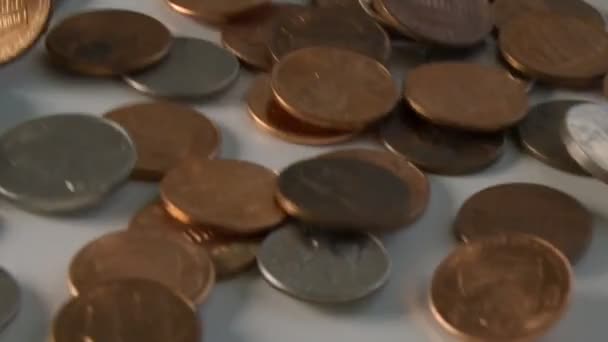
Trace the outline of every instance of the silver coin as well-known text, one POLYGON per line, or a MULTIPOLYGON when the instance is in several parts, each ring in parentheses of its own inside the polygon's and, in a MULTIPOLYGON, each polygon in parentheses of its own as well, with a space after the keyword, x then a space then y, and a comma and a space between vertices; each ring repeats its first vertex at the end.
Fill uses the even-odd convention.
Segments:
POLYGON ((237 79, 239 72, 239 63, 236 57, 222 47, 208 41, 192 38, 185 38, 175 38, 171 51, 167 58, 156 66, 139 73, 124 76, 124 80, 131 86, 141 92, 152 95, 171 98, 197 98, 212 95, 225 89, 237 79))
POLYGON ((258 266, 265 279, 273 286, 298 299, 320 303, 336 303, 354 301, 368 296, 387 282, 390 272, 390 260, 381 242, 370 235, 358 233, 346 235, 311 229, 291 223, 272 233, 264 240, 258 253, 258 266))
POLYGON ((20 299, 20 292, 19 287, 15 279, 4 269, 0 268, 0 330, 4 329, 15 317, 19 310, 21 300, 20 299))
POLYGON ((101 118, 84 114, 60 114, 30 120, 15 127, 0 136, 0 193, 19 206, 29 210, 45 213, 55 213, 71 211, 89 207, 97 203, 113 189, 128 178, 136 162, 136 152, 133 144, 127 133, 118 125, 101 118))

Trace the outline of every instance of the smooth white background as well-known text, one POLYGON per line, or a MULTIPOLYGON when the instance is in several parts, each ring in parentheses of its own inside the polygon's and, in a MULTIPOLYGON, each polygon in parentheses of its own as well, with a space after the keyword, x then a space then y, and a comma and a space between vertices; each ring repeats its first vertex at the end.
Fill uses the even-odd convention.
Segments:
MULTIPOLYGON (((424 217, 409 229, 385 239, 395 269, 389 284, 380 292, 365 302, 344 307, 320 307, 294 300, 270 288, 255 272, 218 285, 199 315, 205 324, 204 340, 210 342, 277 342, 348 341, 357 342, 452 341, 433 320, 427 308, 426 291, 434 269, 456 244, 451 232, 451 224, 459 207, 468 196, 485 187, 504 182, 521 181, 547 184, 571 194, 587 206, 595 215, 594 239, 586 256, 575 268, 576 280, 571 306, 566 317, 543 341, 558 342, 582 341, 587 342, 605 341, 608 307, 608 186, 595 180, 573 176, 550 168, 519 152, 510 140, 505 155, 498 163, 481 173, 463 177, 430 176, 432 193, 430 205, 424 217)), ((66 273, 71 257, 87 242, 107 232, 123 229, 134 212, 157 194, 157 186, 130 181, 97 209, 68 217, 43 217, 24 212, 0 201, 0 264, 17 278, 23 290, 23 303, 18 317, 0 336, 2 342, 30 342, 46 340, 54 313, 67 298, 66 273)), ((80 78, 58 72, 46 64, 43 39, 31 51, 14 63, 0 67, 0 132, 30 118, 64 112, 85 112, 99 115, 117 106, 148 99, 117 80, 80 78)), ((251 73, 243 71, 238 82, 230 91, 213 100, 192 104, 211 118, 221 129, 223 137, 221 157, 254 161, 278 170, 293 162, 337 147, 317 148, 293 145, 276 139, 257 129, 247 114, 243 99, 251 79, 251 73)), ((57 8, 51 22, 51 27, 63 17, 79 11, 107 7, 126 8, 149 14, 163 21, 174 34, 198 37, 218 42, 219 34, 215 29, 203 26, 171 10, 163 0, 55 0, 57 8)), ((592 95, 565 91, 553 92, 536 91, 532 103, 554 98, 583 98, 603 101, 598 92, 592 95)), ((404 52, 395 50, 392 70, 399 85, 407 67, 404 52)), ((378 145, 368 137, 339 147, 378 145)), ((607 0, 594 0, 595 5, 608 10, 607 0)))

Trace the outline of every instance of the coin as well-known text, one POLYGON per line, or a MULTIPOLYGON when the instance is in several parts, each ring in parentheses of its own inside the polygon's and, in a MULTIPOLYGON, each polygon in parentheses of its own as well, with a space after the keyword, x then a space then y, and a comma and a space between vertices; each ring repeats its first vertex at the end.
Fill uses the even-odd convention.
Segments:
POLYGON ((603 95, 606 97, 608 97, 608 74, 604 77, 603 84, 603 95))
POLYGON ((317 8, 285 14, 278 18, 274 27, 274 34, 269 45, 271 53, 276 61, 280 60, 291 52, 301 49, 321 46, 346 49, 366 55, 382 63, 386 62, 390 56, 391 48, 389 37, 380 25, 364 14, 353 11, 345 11, 339 8, 317 8))
POLYGON ((574 198, 558 190, 540 184, 524 183, 510 183, 492 186, 475 194, 465 201, 458 214, 454 226, 455 232, 459 238, 466 242, 474 241, 503 232, 517 232, 533 235, 543 239, 552 244, 563 253, 574 263, 584 254, 592 238, 592 223, 593 219, 591 213, 574 198))
POLYGON ((305 222, 329 229, 349 231, 355 230, 381 233, 395 230, 405 225, 409 219, 409 210, 403 210, 410 204, 411 193, 399 177, 382 167, 363 161, 339 158, 316 158, 297 162, 284 169, 279 176, 277 197, 282 207, 291 215, 305 222))
POLYGON ((561 130, 563 122, 567 112, 572 106, 583 103, 582 101, 574 100, 557 100, 539 104, 531 108, 525 119, 518 125, 518 137, 524 149, 531 155, 544 163, 564 171, 580 175, 588 175, 569 154, 563 141, 561 135, 561 130))
POLYGON ((337 303, 353 301, 366 297, 384 285, 389 278, 391 265, 386 251, 379 240, 370 235, 361 233, 347 235, 319 230, 298 224, 292 223, 270 234, 263 242, 258 255, 258 266, 265 279, 274 287, 296 298, 307 301, 322 303, 337 303))
POLYGON ((352 149, 338 150, 321 155, 320 157, 327 158, 343 158, 359 160, 371 163, 389 171, 401 179, 401 180, 407 187, 410 194, 408 204, 405 208, 408 217, 407 222, 412 223, 418 219, 425 211, 429 203, 430 197, 430 193, 429 182, 425 174, 413 164, 406 159, 385 151, 360 148, 354 148, 352 149))
POLYGON ((179 37, 174 39, 174 44, 168 57, 161 63, 144 71, 123 76, 126 83, 140 92, 151 95, 170 98, 197 98, 212 95, 224 90, 234 83, 239 73, 239 63, 236 57, 226 50, 208 41, 192 38, 179 37))
POLYGON ((203 19, 208 19, 212 22, 224 22, 239 15, 266 5, 270 3, 270 0, 238 0, 234 1, 216 0, 167 0, 170 6, 175 10, 183 14, 199 17, 203 19))
POLYGON ((486 134, 466 132, 433 125, 420 119, 404 105, 396 107, 393 114, 380 128, 380 136, 384 145, 392 152, 407 159, 415 165, 429 172, 452 175, 472 173, 483 169, 494 163, 502 155, 504 140, 503 133, 486 134))
POLYGON ((535 340, 559 320, 567 308, 572 288, 572 272, 567 260, 560 252, 542 240, 527 235, 500 235, 458 247, 439 265, 433 277, 430 292, 431 308, 435 316, 446 329, 464 340, 471 341, 510 342, 535 340))
POLYGON ((395 30, 409 38, 411 34, 408 29, 393 17, 388 11, 384 4, 383 0, 358 0, 361 2, 363 9, 369 9, 368 13, 375 19, 386 26, 395 30), (367 2, 367 6, 365 5, 367 2))
POLYGON ((298 50, 284 58, 273 70, 271 83, 277 102, 289 113, 301 120, 317 126, 342 130, 358 130, 386 116, 397 101, 398 95, 396 87, 389 72, 381 63, 360 54, 334 48, 317 47, 298 50))
POLYGON ((220 133, 214 124, 201 113, 188 107, 168 102, 148 102, 127 105, 113 110, 103 116, 117 123, 125 129, 133 140, 138 154, 138 159, 132 177, 141 180, 158 181, 172 168, 180 161, 188 157, 205 158, 213 158, 217 153, 220 143, 220 133))
POLYGON ((172 43, 171 33, 160 21, 143 14, 125 10, 108 9, 81 13, 64 19, 49 32, 46 39, 46 46, 50 55, 59 61, 61 66, 85 75, 104 76, 119 75, 143 69, 157 63, 168 54, 172 43))
POLYGON ((270 77, 266 75, 259 75, 253 82, 247 97, 248 110, 250 115, 258 125, 271 134, 286 141, 299 144, 316 145, 332 144, 347 140, 353 137, 356 133, 318 127, 299 120, 289 114, 274 102, 270 81, 270 77))
POLYGON ((6 327, 7 327, 17 314, 21 305, 21 292, 17 283, 13 276, 4 269, 0 268, 0 331, 6 327))
POLYGON ((52 325, 51 340, 55 342, 108 341, 189 342, 195 342, 200 340, 200 328, 196 314, 191 306, 182 298, 160 284, 151 281, 135 279, 126 279, 102 284, 72 299, 60 309, 52 325))
POLYGON ((179 220, 211 227, 222 233, 241 236, 256 235, 267 231, 283 221, 286 215, 277 204, 274 198, 277 186, 277 177, 274 172, 260 165, 244 161, 232 160, 191 160, 180 165, 169 172, 161 183, 161 196, 164 203, 172 208, 171 214, 179 220))
POLYGON ((127 179, 133 168, 136 161, 136 153, 132 142, 127 133, 115 123, 86 114, 59 114, 33 119, 17 125, 0 136, 0 193, 17 205, 28 210, 45 213, 58 213, 87 208, 98 203, 108 194, 127 179))
POLYGON ((0 7, 0 19, 3 24, 0 30, 0 34, 2 37, 0 41, 0 64, 9 62, 13 60, 30 48, 36 41, 45 28, 48 18, 50 14, 51 4, 50 0, 5 0, 0 7))
POLYGON ((162 284, 175 293, 182 295, 192 303, 201 304, 208 296, 215 280, 215 273, 212 262, 206 252, 182 239, 172 237, 168 235, 151 234, 131 230, 111 233, 105 235, 85 245, 74 257, 69 268, 70 291, 74 296, 85 295, 101 284, 108 281, 134 278, 150 280, 162 284))
POLYGON ((412 70, 406 75, 405 86, 405 98, 417 113, 433 123, 446 126, 481 132, 494 132, 508 128, 523 119, 527 112, 528 100, 524 85, 520 82, 513 80, 504 70, 479 64, 452 62, 443 62, 422 65, 412 70))

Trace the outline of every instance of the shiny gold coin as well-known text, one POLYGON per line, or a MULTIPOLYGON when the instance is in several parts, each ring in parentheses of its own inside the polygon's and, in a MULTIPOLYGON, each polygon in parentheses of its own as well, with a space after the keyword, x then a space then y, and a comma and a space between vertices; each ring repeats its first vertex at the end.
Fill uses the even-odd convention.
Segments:
POLYGON ((430 292, 431 308, 438 321, 449 331, 466 341, 519 342, 536 340, 560 319, 567 308, 572 288, 572 272, 568 261, 559 251, 543 240, 525 235, 500 235, 458 247, 439 265, 433 277, 430 292))
POLYGON ((219 23, 224 22, 241 14, 255 9, 261 6, 269 4, 271 0, 233 0, 229 1, 223 0, 167 0, 170 6, 175 10, 180 13, 201 18, 201 19, 219 23))
POLYGON ((162 285, 152 281, 137 279, 125 279, 118 281, 108 282, 92 288, 66 303, 59 311, 53 322, 51 336, 52 342, 100 342, 105 341, 144 342, 195 342, 200 341, 201 333, 196 313, 186 300, 162 285))
POLYGON ((173 291, 184 296, 193 303, 200 304, 207 298, 215 280, 215 273, 212 262, 205 251, 178 238, 172 238, 166 235, 150 234, 133 231, 122 231, 105 235, 91 242, 85 246, 76 254, 71 263, 69 269, 70 290, 74 296, 83 294, 108 281, 132 278, 145 279, 159 282, 173 291))
POLYGON ((275 67, 272 74, 272 87, 277 101, 284 109, 297 118, 316 126, 344 130, 358 130, 386 116, 394 106, 398 98, 398 92, 389 72, 382 64, 369 57, 350 51, 326 47, 314 47, 295 51, 282 59, 275 67))
POLYGON ((6 63, 11 61, 23 53, 32 46, 45 28, 51 9, 51 0, 2 0, 0 3, 0 63, 6 63))

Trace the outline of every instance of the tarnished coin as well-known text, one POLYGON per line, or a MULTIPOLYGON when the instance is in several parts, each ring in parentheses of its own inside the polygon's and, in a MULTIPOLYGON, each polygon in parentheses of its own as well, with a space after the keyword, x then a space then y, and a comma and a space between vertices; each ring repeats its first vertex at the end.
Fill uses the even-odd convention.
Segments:
POLYGON ((417 166, 427 171, 442 174, 464 174, 476 172, 489 166, 497 160, 502 155, 504 140, 503 133, 487 134, 465 132, 433 125, 419 118, 403 105, 399 105, 394 111, 393 115, 380 127, 380 136, 383 143, 390 151, 405 158, 417 166))
POLYGON ((202 336, 196 313, 186 300, 160 284, 155 282, 137 279, 126 279, 99 285, 71 300, 60 309, 52 325, 51 338, 53 342, 111 341, 186 342, 198 342, 202 336))
POLYGON ((527 112, 528 102, 526 91, 524 86, 521 82, 513 80, 506 71, 499 68, 470 63, 448 62, 441 62, 422 65, 412 70, 406 75, 405 86, 405 98, 416 112, 433 123, 471 131, 486 132, 494 132, 508 128, 523 119, 527 112))
POLYGON ((50 31, 46 38, 46 46, 51 58, 61 66, 76 72, 88 75, 101 76, 119 75, 143 69, 157 63, 168 54, 172 43, 171 33, 160 21, 143 14, 125 10, 109 9, 81 13, 64 19, 50 31))
POLYGON ((410 195, 408 205, 403 209, 407 211, 408 223, 412 223, 420 217, 425 211, 429 203, 430 197, 430 193, 429 182, 425 174, 413 164, 406 159, 388 152, 376 150, 360 148, 353 148, 355 149, 338 150, 321 155, 322 158, 342 158, 359 160, 371 163, 380 167, 384 168, 400 178, 407 187, 410 195))
POLYGON ((82 114, 58 114, 28 121, 16 126, 0 136, 0 193, 19 206, 29 210, 47 213, 55 213, 71 211, 85 208, 95 205, 109 193, 126 180, 133 169, 137 158, 134 146, 127 133, 115 123, 94 116, 82 114))
POLYGON ((0 331, 4 329, 15 317, 19 311, 21 304, 21 292, 18 284, 11 274, 9 274, 5 269, 0 268, 0 331))
POLYGON ((560 252, 541 239, 525 235, 500 235, 458 247, 438 267, 433 277, 430 292, 431 309, 439 322, 449 331, 467 341, 518 342, 536 340, 560 319, 568 306, 572 288, 572 272, 567 260, 560 252))
POLYGON ((349 231, 353 230, 380 233, 392 231, 405 225, 409 219, 409 210, 404 209, 409 205, 411 194, 406 185, 396 175, 382 167, 363 161, 340 158, 316 158, 298 162, 286 168, 279 175, 277 198, 282 207, 291 215, 305 222, 329 229, 349 231))
POLYGON ((274 172, 260 165, 244 161, 232 160, 197 160, 193 159, 180 165, 169 172, 161 183, 161 196, 166 206, 171 208, 171 214, 179 220, 186 223, 192 223, 212 227, 218 231, 231 235, 257 235, 267 231, 283 221, 286 215, 277 204, 274 197, 277 187, 277 177, 274 172))
POLYGON ((270 50, 274 58, 278 61, 290 53, 303 48, 322 46, 345 49, 357 52, 370 57, 382 63, 386 62, 390 56, 391 48, 389 37, 382 27, 365 14, 352 11, 345 11, 339 8, 318 8, 286 14, 277 19, 274 29, 274 36, 269 45, 270 50))
POLYGON ((270 0, 234 0, 230 1, 220 0, 167 0, 170 6, 175 10, 183 14, 198 17, 204 20, 207 20, 213 23, 220 23, 225 22, 239 15, 261 7, 270 3, 270 0))
POLYGON ((284 110, 274 101, 270 81, 270 77, 266 75, 259 75, 253 82, 247 97, 248 110, 250 115, 258 125, 271 134, 283 140, 298 144, 317 145, 332 144, 347 140, 355 136, 354 132, 323 128, 309 124, 294 117, 289 114, 284 110))
POLYGON ((541 161, 551 166, 562 170, 568 172, 580 175, 588 175, 569 154, 562 139, 561 132, 562 127, 567 111, 573 106, 584 102, 576 100, 557 100, 539 104, 531 108, 525 119, 518 125, 518 138, 523 148, 531 155, 541 161))
POLYGON ((509 183, 489 187, 471 196, 462 206, 453 225, 457 236, 465 242, 475 241, 486 237, 505 232, 518 232, 536 236, 551 243, 563 253, 574 263, 584 254, 592 238, 592 214, 574 198, 569 195, 555 189, 540 184, 522 183, 509 183))
POLYGON ((215 125, 200 112, 185 106, 168 102, 149 102, 128 105, 112 110, 103 116, 117 123, 125 129, 133 140, 138 154, 138 159, 132 177, 136 179, 152 181, 160 181, 167 171, 177 165, 179 161, 189 157, 200 158, 213 158, 219 149, 220 141, 220 134, 215 125))
POLYGON ((342 130, 358 130, 386 116, 397 102, 398 92, 389 72, 381 63, 358 53, 334 48, 322 47, 300 49, 285 57, 273 70, 271 83, 277 102, 291 114, 301 120, 317 126, 342 130))
POLYGON ((131 86, 139 91, 150 95, 171 98, 195 98, 209 96, 224 90, 234 83, 239 73, 239 63, 236 57, 226 50, 211 42, 193 38, 180 37, 174 39, 174 44, 168 57, 157 65, 144 71, 124 76, 124 80, 131 86))
POLYGON ((182 295, 192 303, 201 304, 207 298, 215 281, 215 273, 212 262, 204 250, 181 239, 165 235, 130 230, 107 234, 85 245, 74 257, 69 268, 70 291, 75 296, 86 294, 105 282, 133 278, 151 280, 162 284, 175 293, 182 295))
POLYGON ((322 231, 299 224, 292 223, 270 234, 262 244, 258 257, 258 265, 263 276, 272 286, 298 299, 321 303, 336 303, 353 301, 366 297, 384 285, 389 278, 391 265, 386 251, 379 240, 370 235, 358 233, 344 234, 322 231))
POLYGON ((10 62, 22 54, 33 45, 45 28, 51 9, 51 0, 5 0, 0 3, 0 20, 3 24, 0 28, 0 64, 10 62))

